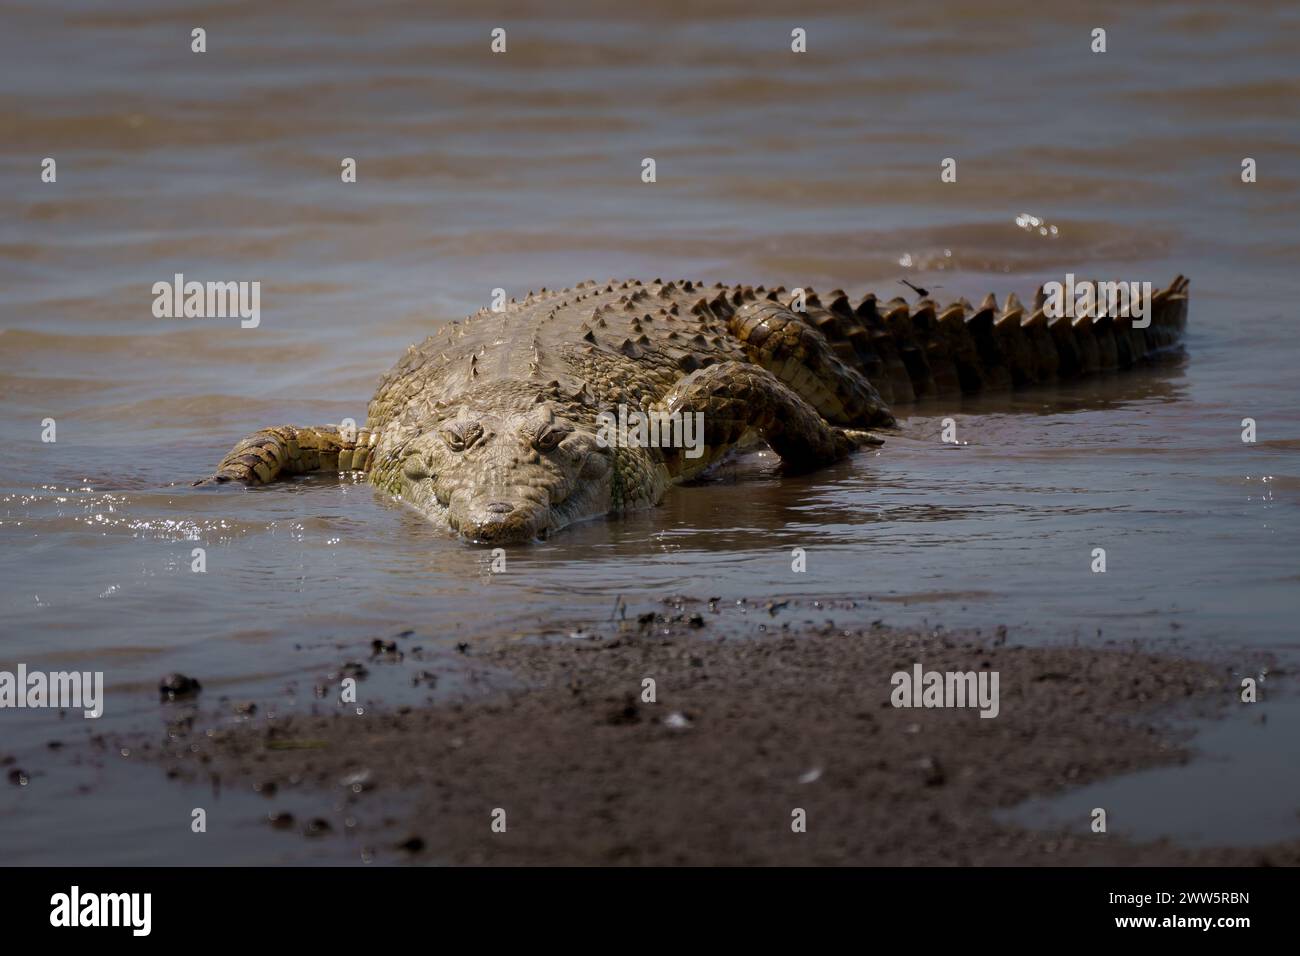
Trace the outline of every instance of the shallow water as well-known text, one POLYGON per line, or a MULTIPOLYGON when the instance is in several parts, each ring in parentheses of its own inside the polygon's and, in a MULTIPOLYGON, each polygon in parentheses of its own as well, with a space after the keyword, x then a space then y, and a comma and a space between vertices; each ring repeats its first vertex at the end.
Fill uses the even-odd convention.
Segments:
MULTIPOLYGON (((594 5, 519 7, 489 22, 403 3, 304 3, 184 13, 160 3, 4 5, 0 107, 0 576, 0 665, 105 670, 109 693, 103 727, 158 722, 151 691, 160 673, 180 670, 247 698, 317 672, 347 648, 410 626, 445 646, 491 631, 517 632, 608 617, 619 597, 638 608, 677 592, 719 598, 859 597, 870 620, 1008 630, 1029 641, 1156 639, 1250 663, 1264 652, 1294 659, 1300 547, 1294 221, 1300 205, 1300 134, 1294 121, 1299 12, 1269 5, 1113 4, 1085 14, 1073 5, 942 2, 855 12, 852 4, 821 3, 792 21, 785 7, 746 3, 703 17, 684 3, 647 4, 614 19, 594 5), (488 573, 484 551, 455 542, 363 484, 314 478, 238 494, 190 490, 241 435, 269 423, 361 420, 376 379, 414 341, 485 303, 498 285, 511 294, 609 276, 669 277, 900 292, 903 274, 952 298, 1032 289, 1065 273, 1167 284, 1180 271, 1194 280, 1185 362, 1057 389, 902 408, 904 433, 878 450, 811 476, 776 477, 770 456, 752 455, 647 513, 576 527, 538 546, 510 549, 506 574, 488 573), (262 324, 153 318, 151 285, 180 271, 189 278, 262 281, 262 324), (810 54, 788 53, 791 26, 807 28, 810 54), (1092 27, 1108 27, 1110 53, 1088 52, 1092 27), (1024 212, 1058 228, 1045 236, 1015 225, 1024 212), (508 28, 508 54, 487 53, 492 27, 508 28), (188 52, 193 25, 207 26, 209 53, 188 52), (946 416, 956 418, 960 448, 938 441, 946 416), (342 156, 358 159, 358 183, 339 183, 342 156), (958 183, 939 182, 940 159, 958 158, 958 183), (58 183, 39 182, 41 157, 58 159, 58 183), (1240 183, 1242 156, 1258 160, 1259 182, 1240 183), (658 183, 640 183, 642 157, 657 159, 658 183), (207 549, 207 573, 190 573, 191 548, 207 549), (808 550, 808 572, 791 572, 792 548, 808 550), (1094 547, 1107 549, 1107 573, 1089 571, 1094 547), (44 418, 57 419, 57 443, 39 441, 44 418), (1258 442, 1241 442, 1244 417, 1258 422, 1258 442)), ((60 732, 56 715, 7 714, 0 751, 26 759, 60 732)), ((0 832, 21 822, 12 794, 0 800, 0 832)))
POLYGON ((1211 725, 1193 725, 1197 731, 1191 742, 1197 758, 1180 765, 1154 768, 1084 786, 1055 797, 1032 800, 1000 816, 1005 821, 1031 827, 1080 829, 1091 822, 1094 808, 1107 809, 1107 832, 1122 837, 1145 839, 1164 838, 1183 846, 1258 845, 1264 858, 1268 844, 1283 836, 1293 839, 1300 835, 1300 815, 1296 814, 1294 775, 1300 752, 1294 729, 1300 720, 1300 700, 1293 695, 1270 700, 1268 709, 1246 707, 1211 725))

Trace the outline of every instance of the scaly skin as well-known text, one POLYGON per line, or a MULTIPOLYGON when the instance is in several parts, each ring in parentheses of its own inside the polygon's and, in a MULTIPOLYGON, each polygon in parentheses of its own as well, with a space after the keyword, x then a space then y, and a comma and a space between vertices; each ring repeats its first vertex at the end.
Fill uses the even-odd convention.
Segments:
POLYGON ((364 427, 346 435, 336 426, 269 428, 244 439, 201 484, 234 481, 253 485, 307 472, 365 472, 371 482, 471 541, 497 543, 535 540, 581 519, 655 505, 672 483, 696 476, 736 447, 757 437, 767 442, 790 469, 810 469, 833 462, 863 443, 880 443, 868 430, 894 424, 887 403, 1032 385, 1129 368, 1176 349, 1186 322, 1188 281, 1180 277, 1152 298, 1149 329, 1133 329, 1131 319, 1046 318, 1041 293, 1030 315, 1012 295, 1002 310, 991 295, 977 309, 964 302, 940 308, 928 299, 910 308, 901 298, 881 305, 871 294, 855 306, 838 290, 824 301, 807 289, 801 313, 786 290, 655 282, 587 283, 555 293, 543 290, 498 312, 483 310, 412 347, 379 384, 364 427), (703 413, 703 447, 698 458, 679 448, 603 447, 597 416, 623 406, 639 412, 703 413))

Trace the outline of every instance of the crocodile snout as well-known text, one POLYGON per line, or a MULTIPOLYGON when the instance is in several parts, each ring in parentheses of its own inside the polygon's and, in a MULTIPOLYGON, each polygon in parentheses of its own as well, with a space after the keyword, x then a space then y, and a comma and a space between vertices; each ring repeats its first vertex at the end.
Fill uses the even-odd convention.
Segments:
POLYGON ((496 497, 461 502, 453 501, 449 517, 452 525, 461 536, 470 541, 493 544, 531 541, 539 537, 550 524, 548 507, 545 501, 522 500, 513 502, 496 497))

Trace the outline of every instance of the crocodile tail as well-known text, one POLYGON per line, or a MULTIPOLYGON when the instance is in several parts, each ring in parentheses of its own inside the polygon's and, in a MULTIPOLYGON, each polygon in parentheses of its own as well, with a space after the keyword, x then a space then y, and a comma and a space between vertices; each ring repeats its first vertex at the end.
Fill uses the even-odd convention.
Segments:
POLYGON ((1012 293, 1001 308, 991 294, 977 307, 963 300, 942 307, 928 298, 911 306, 900 297, 883 304, 872 294, 853 307, 837 289, 829 306, 810 292, 802 318, 823 333, 843 360, 862 371, 888 402, 902 403, 932 395, 970 394, 1046 384, 1154 363, 1180 350, 1187 319, 1189 280, 1180 275, 1166 288, 1152 294, 1150 302, 1135 303, 1127 316, 1096 315, 1050 317, 1045 313, 1046 297, 1041 287, 1029 309, 1012 293), (1149 321, 1136 326, 1131 313, 1141 311, 1149 321))

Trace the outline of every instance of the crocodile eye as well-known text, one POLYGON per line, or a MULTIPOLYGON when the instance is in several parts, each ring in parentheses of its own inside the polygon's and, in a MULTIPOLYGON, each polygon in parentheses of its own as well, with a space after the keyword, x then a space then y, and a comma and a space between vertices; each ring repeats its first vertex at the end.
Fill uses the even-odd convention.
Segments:
POLYGON ((549 451, 557 447, 560 443, 569 433, 569 429, 554 425, 547 425, 532 438, 533 447, 540 451, 549 451))
POLYGON ((452 424, 443 429, 440 434, 444 442, 452 451, 461 452, 472 446, 482 436, 482 427, 478 424, 473 422, 452 424))

